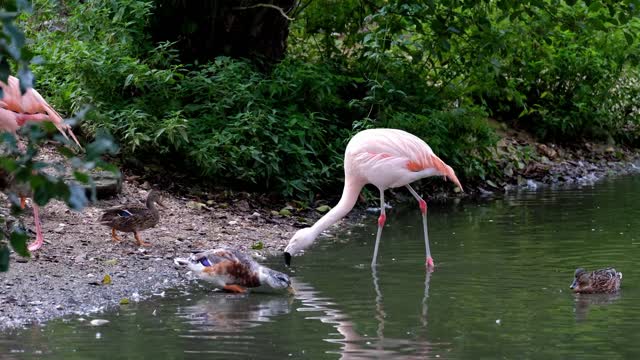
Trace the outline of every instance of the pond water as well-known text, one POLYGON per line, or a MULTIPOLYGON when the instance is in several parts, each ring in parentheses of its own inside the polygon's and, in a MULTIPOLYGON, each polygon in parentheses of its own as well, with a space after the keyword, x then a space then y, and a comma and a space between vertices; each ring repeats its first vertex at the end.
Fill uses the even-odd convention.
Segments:
MULTIPOLYGON (((453 359, 536 358, 552 359, 581 358, 636 358, 640 353, 640 272, 634 264, 640 253, 640 177, 627 177, 580 189, 526 193, 489 201, 429 205, 429 230, 437 270, 429 275, 424 270, 424 253, 419 212, 416 205, 389 210, 376 273, 370 267, 376 220, 372 214, 365 223, 320 242, 304 256, 295 258, 292 273, 298 293, 295 297, 264 295, 228 295, 194 287, 188 294, 177 291, 153 300, 122 307, 119 311, 98 315, 111 323, 95 328, 73 317, 15 333, 0 335, 0 358, 5 359, 177 359, 248 358, 271 359, 449 358, 453 359), (577 296, 568 290, 577 266, 589 269, 612 266, 625 274, 621 293, 608 296, 577 296)), ((283 269, 280 257, 266 261, 276 269, 283 269)))

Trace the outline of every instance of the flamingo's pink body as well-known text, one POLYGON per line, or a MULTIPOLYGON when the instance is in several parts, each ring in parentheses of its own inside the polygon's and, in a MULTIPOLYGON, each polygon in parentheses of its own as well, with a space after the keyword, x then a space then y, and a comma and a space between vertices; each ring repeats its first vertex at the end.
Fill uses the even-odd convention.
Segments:
POLYGON ((62 118, 44 99, 35 89, 31 88, 21 95, 19 79, 9 75, 7 83, 0 81, 0 87, 3 91, 3 95, 0 101, 0 108, 3 110, 0 114, 0 128, 13 133, 27 121, 51 121, 65 138, 71 136, 75 143, 79 145, 78 141, 68 124, 65 124, 62 118), (15 117, 8 112, 15 112, 15 117))
MULTIPOLYGON (((0 101, 0 130, 3 131, 14 133, 28 121, 51 121, 66 139, 70 135, 77 145, 80 145, 68 124, 65 124, 62 118, 42 97, 35 89, 30 88, 22 95, 20 89, 19 79, 10 75, 6 83, 0 81, 0 87, 2 90, 2 97, 0 101)), ((40 248, 43 244, 44 240, 41 227, 38 206, 33 202, 34 221, 36 226, 36 241, 28 246, 30 251, 34 251, 40 248)), ((22 206, 24 207, 25 194, 21 194, 22 202, 22 206)))
POLYGON ((344 160, 345 182, 343 193, 339 203, 311 227, 299 230, 292 238, 285 250, 285 261, 290 262, 291 256, 310 246, 321 232, 345 216, 354 206, 361 190, 366 184, 373 184, 380 190, 381 202, 381 212, 378 222, 378 230, 372 264, 375 266, 381 233, 386 219, 384 200, 384 191, 389 188, 406 186, 419 203, 423 218, 427 266, 431 268, 433 264, 429 248, 426 218, 426 202, 411 188, 410 183, 425 177, 436 176, 445 176, 462 189, 453 169, 436 156, 431 149, 423 140, 405 131, 394 129, 370 129, 359 132, 351 139, 346 148, 344 160))

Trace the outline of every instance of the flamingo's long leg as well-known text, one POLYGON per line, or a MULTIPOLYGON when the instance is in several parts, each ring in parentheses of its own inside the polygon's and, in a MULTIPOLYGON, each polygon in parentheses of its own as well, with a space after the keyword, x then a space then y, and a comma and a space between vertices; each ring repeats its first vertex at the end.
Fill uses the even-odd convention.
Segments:
POLYGON ((424 293, 422 301, 422 310, 420 318, 421 318, 421 323, 423 327, 427 327, 427 322, 428 302, 427 302, 429 295, 429 290, 431 271, 426 271, 424 287, 424 293))
POLYGON ((375 301, 376 303, 376 315, 375 317, 378 321, 378 326, 377 330, 378 342, 376 343, 380 344, 384 341, 384 337, 385 319, 387 315, 384 309, 383 297, 382 292, 379 285, 379 279, 377 273, 376 267, 372 267, 372 276, 374 288, 376 295, 375 301))
POLYGON ((371 265, 373 268, 376 264, 377 256, 383 227, 385 223, 386 219, 385 209, 384 194, 384 190, 380 189, 380 215, 378 219, 378 228, 377 232, 375 245, 374 249, 374 253, 371 265))
POLYGON ((43 246, 44 240, 39 214, 39 206, 34 202, 32 203, 34 219, 36 230, 36 241, 28 245, 28 250, 32 252, 37 250, 43 246))
POLYGON ((434 264, 433 259, 431 256, 429 241, 428 237, 427 216, 427 204, 409 184, 407 184, 406 187, 416 199, 418 201, 422 215, 425 244, 426 254, 426 264, 428 269, 434 269, 434 264))

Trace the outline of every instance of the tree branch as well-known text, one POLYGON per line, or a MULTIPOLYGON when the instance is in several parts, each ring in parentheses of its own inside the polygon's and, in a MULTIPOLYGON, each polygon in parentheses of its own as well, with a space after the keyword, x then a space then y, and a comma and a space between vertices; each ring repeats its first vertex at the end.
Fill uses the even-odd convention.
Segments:
POLYGON ((294 18, 289 17, 282 8, 272 4, 271 4, 262 3, 254 5, 245 7, 234 7, 231 9, 236 10, 245 10, 260 7, 265 7, 272 8, 279 11, 281 15, 285 18, 290 21, 294 21, 294 18))

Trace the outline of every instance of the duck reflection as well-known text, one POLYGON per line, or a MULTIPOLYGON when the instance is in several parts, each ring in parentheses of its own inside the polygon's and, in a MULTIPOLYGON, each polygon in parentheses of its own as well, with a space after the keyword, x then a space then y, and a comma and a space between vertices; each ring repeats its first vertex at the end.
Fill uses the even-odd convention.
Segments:
POLYGON ((196 304, 179 309, 178 313, 192 325, 200 330, 220 332, 240 332, 248 328, 256 327, 266 322, 272 321, 272 318, 290 313, 292 308, 293 297, 285 296, 265 295, 261 296, 251 295, 232 295, 220 293, 213 296, 208 296, 200 300, 196 304))
POLYGON ((574 310, 576 321, 580 322, 587 320, 588 316, 589 310, 592 306, 604 306, 612 304, 619 299, 621 296, 620 292, 612 294, 574 294, 574 310))

